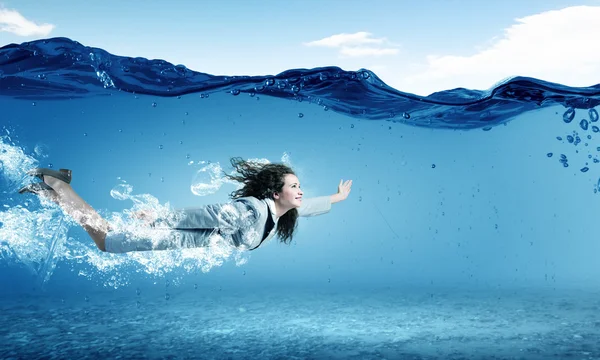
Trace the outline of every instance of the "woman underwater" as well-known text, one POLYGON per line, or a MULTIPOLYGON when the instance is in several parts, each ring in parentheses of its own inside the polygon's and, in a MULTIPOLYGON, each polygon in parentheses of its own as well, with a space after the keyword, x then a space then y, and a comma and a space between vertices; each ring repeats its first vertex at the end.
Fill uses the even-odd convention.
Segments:
POLYGON ((55 170, 39 168, 29 171, 28 174, 40 178, 42 182, 30 184, 20 189, 19 193, 31 192, 48 198, 56 203, 85 229, 100 250, 113 253, 122 253, 134 251, 163 250, 209 246, 215 235, 228 239, 231 245, 242 250, 254 250, 277 234, 281 242, 290 243, 296 227, 298 216, 314 216, 329 212, 332 204, 346 199, 351 191, 352 180, 340 181, 337 193, 333 195, 304 199, 299 180, 291 168, 282 164, 263 164, 246 161, 240 158, 232 158, 231 162, 239 176, 224 174, 227 178, 245 184, 242 188, 231 193, 232 202, 171 211, 165 216, 159 218, 156 212, 138 211, 133 216, 147 222, 147 230, 141 232, 117 231, 74 191, 70 184, 71 180, 71 171, 66 169, 55 170))

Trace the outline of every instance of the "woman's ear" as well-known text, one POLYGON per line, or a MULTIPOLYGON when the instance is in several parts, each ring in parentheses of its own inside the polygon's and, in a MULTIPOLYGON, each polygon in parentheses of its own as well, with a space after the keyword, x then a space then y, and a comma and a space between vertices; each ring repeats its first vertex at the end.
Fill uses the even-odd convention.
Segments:
POLYGON ((276 192, 273 193, 273 198, 276 199, 280 198, 279 197, 279 194, 276 192))

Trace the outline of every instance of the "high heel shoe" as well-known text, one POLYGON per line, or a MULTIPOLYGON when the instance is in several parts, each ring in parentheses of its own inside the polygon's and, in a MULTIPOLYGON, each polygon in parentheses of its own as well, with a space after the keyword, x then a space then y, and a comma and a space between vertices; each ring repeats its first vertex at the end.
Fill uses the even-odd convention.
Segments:
POLYGON ((54 191, 54 189, 43 182, 38 182, 40 183, 35 183, 29 184, 21 188, 18 192, 22 194, 26 192, 37 194, 43 191, 54 191))
POLYGON ((71 180, 71 170, 67 169, 59 169, 59 171, 49 169, 45 168, 37 168, 27 172, 27 174, 31 176, 35 176, 42 180, 42 182, 30 184, 26 185, 17 191, 22 194, 27 192, 37 194, 43 191, 54 191, 54 189, 48 185, 43 181, 43 175, 53 177, 65 182, 65 183, 70 184, 71 180))
POLYGON ((37 177, 43 181, 43 177, 44 175, 56 178, 70 185, 72 175, 72 171, 68 169, 59 169, 59 171, 49 169, 45 168, 37 168, 27 172, 28 175, 37 177))

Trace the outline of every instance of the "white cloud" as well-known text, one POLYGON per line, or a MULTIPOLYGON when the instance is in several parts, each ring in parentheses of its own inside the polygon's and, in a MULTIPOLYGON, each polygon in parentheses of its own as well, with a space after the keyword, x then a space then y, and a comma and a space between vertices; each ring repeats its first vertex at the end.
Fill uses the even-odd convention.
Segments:
POLYGON ((27 19, 15 10, 0 8, 0 32, 8 32, 20 36, 46 36, 53 30, 55 26, 51 24, 37 24, 27 19))
POLYGON ((340 50, 340 55, 351 57, 372 56, 395 55, 400 51, 394 48, 383 48, 361 47, 342 47, 340 50))
POLYGON ((377 39, 371 38, 372 33, 364 32, 358 32, 353 34, 349 34, 343 33, 335 35, 315 41, 305 43, 306 46, 313 46, 330 47, 334 48, 348 46, 356 46, 368 44, 380 44, 384 42, 384 39, 377 39))
POLYGON ((373 56, 394 55, 399 52, 398 48, 372 45, 392 45, 384 38, 373 38, 371 33, 367 32, 359 32, 352 34, 342 33, 318 40, 310 42, 304 43, 305 46, 314 47, 318 47, 339 48, 339 54, 344 57, 358 57, 373 56))
POLYGON ((598 48, 598 37, 600 33, 600 6, 576 6, 559 10, 549 11, 515 20, 516 23, 504 30, 503 36, 498 37, 486 47, 471 56, 447 55, 439 56, 431 55, 426 58, 426 63, 411 75, 387 79, 382 76, 382 80, 403 91, 424 95, 437 91, 460 87, 483 90, 488 89, 500 80, 513 76, 527 76, 571 86, 590 86, 600 83, 600 52, 598 48))

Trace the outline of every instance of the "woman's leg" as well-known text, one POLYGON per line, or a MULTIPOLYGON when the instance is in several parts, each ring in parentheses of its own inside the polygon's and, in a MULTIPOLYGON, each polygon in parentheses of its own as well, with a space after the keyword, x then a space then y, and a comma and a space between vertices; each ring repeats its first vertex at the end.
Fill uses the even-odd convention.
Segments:
POLYGON ((82 226, 94 241, 97 246, 101 251, 105 251, 105 240, 107 232, 111 229, 108 222, 104 219, 88 204, 74 191, 70 185, 58 179, 48 176, 44 176, 44 182, 55 190, 55 194, 47 194, 48 197, 59 204, 63 210, 82 226))
MULTIPOLYGON (((44 182, 55 190, 54 192, 46 191, 43 195, 48 197, 56 203, 85 229, 101 251, 108 251, 118 253, 134 251, 165 250, 187 248, 208 247, 215 236, 222 237, 217 229, 174 229, 169 227, 156 230, 157 239, 144 238, 125 233, 112 233, 110 241, 110 249, 107 249, 107 234, 111 228, 108 222, 104 219, 72 189, 70 185, 58 179, 48 176, 44 176, 44 182)), ((238 246, 234 238, 231 244, 238 246)))

